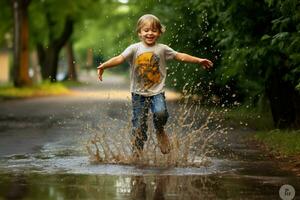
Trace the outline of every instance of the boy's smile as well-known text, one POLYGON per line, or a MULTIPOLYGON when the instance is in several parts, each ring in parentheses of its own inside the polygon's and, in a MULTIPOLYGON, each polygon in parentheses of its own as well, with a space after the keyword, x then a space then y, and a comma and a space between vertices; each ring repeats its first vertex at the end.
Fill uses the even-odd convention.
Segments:
POLYGON ((149 46, 153 46, 156 42, 160 35, 160 31, 158 29, 148 22, 146 22, 143 26, 138 34, 141 39, 145 44, 149 46))

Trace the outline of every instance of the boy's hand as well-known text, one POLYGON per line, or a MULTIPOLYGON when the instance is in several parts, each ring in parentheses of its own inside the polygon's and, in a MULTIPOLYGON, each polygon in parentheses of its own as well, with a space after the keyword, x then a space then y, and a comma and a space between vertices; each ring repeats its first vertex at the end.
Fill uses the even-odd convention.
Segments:
POLYGON ((213 64, 210 60, 206 59, 201 59, 200 57, 199 62, 201 65, 202 65, 204 69, 208 69, 212 67, 213 65, 213 64))
POLYGON ((104 72, 104 67, 103 69, 102 64, 97 67, 97 72, 99 80, 102 81, 102 76, 104 72))

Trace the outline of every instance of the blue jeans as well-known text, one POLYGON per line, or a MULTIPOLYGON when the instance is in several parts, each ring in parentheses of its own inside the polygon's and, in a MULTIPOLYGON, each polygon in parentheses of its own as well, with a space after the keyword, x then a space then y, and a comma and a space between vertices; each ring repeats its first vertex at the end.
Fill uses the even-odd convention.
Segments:
POLYGON ((132 93, 132 104, 133 108, 132 125, 133 127, 132 134, 134 138, 134 146, 139 149, 142 150, 144 145, 144 142, 147 141, 147 131, 148 127, 147 122, 149 110, 150 107, 152 114, 153 112, 153 120, 154 126, 157 131, 162 130, 167 121, 169 116, 166 105, 165 97, 164 93, 161 93, 153 96, 147 97, 140 95, 132 93))

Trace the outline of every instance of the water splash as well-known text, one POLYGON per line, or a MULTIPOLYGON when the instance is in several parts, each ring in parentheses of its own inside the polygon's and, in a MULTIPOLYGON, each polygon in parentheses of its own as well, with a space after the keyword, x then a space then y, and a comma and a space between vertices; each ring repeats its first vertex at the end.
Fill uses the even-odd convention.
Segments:
POLYGON ((90 137, 86 144, 86 148, 90 157, 91 163, 137 165, 141 166, 154 167, 199 167, 210 163, 209 155, 215 150, 210 142, 220 136, 227 134, 227 130, 222 125, 222 118, 218 112, 214 111, 205 111, 198 103, 194 101, 191 95, 185 94, 179 103, 174 109, 168 124, 165 127, 171 142, 171 152, 166 155, 162 154, 158 146, 154 128, 152 124, 153 115, 149 114, 148 125, 149 129, 147 133, 148 138, 141 156, 137 159, 132 156, 131 143, 131 125, 130 120, 124 121, 107 117, 107 123, 103 123, 95 128, 87 127, 90 137))

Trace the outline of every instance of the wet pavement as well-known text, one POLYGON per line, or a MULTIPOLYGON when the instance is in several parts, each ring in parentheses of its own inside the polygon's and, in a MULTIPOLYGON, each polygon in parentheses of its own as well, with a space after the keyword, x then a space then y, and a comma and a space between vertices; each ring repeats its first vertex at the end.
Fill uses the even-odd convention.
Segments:
MULTIPOLYGON (((74 94, 67 96, 58 96, 6 101, 0 102, 0 200, 5 199, 279 199, 279 188, 286 183, 294 187, 296 194, 295 199, 300 199, 300 178, 290 172, 279 169, 277 162, 265 155, 254 145, 248 146, 243 139, 252 132, 248 129, 232 130, 226 140, 220 139, 213 142, 216 152, 210 155, 210 164, 202 167, 152 167, 132 165, 96 164, 90 163, 88 154, 85 147, 91 129, 97 130, 98 124, 126 125, 130 119, 130 98, 127 82, 122 78, 113 76, 108 78, 101 84, 93 80, 97 80, 95 75, 84 76, 82 80, 88 84, 79 88, 74 88, 74 94)), ((176 112, 176 94, 169 92, 167 96, 170 112, 176 112)), ((117 135, 119 127, 114 127, 117 135)), ((287 192, 286 200, 290 197, 287 192)))

